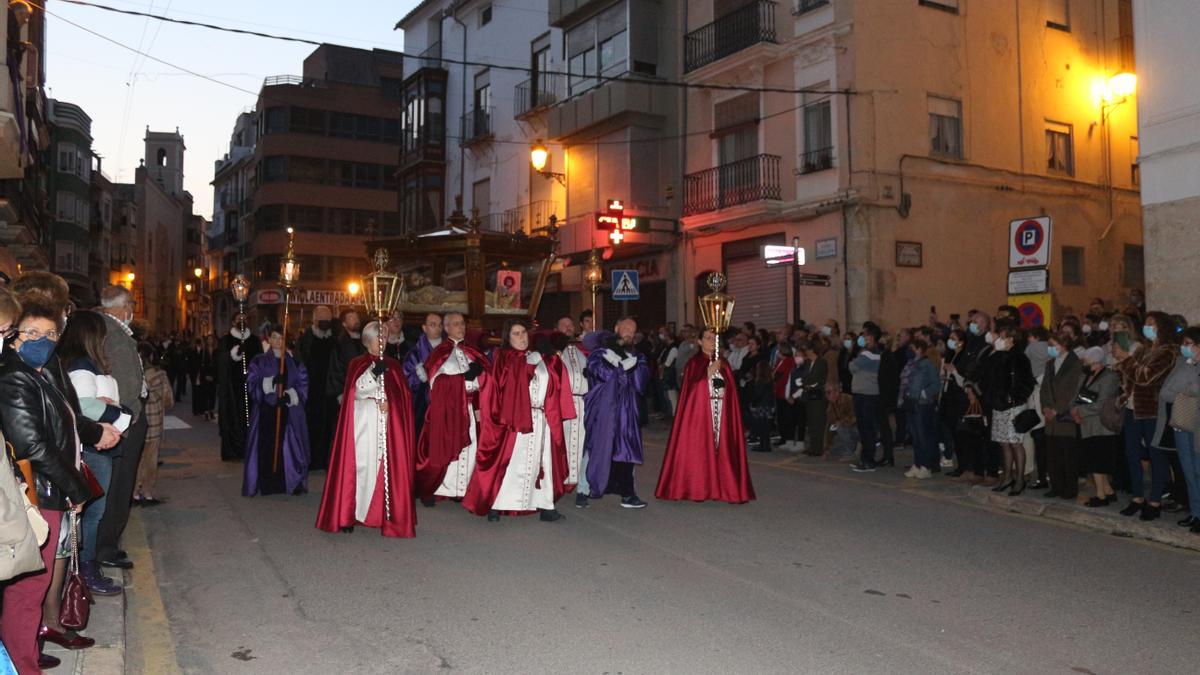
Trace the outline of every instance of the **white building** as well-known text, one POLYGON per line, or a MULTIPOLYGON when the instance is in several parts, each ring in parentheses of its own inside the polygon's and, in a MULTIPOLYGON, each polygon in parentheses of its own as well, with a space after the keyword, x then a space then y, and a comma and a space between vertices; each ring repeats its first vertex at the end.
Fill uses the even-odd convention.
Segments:
POLYGON ((1200 56, 1195 37, 1200 28, 1200 2, 1134 2, 1135 51, 1139 76, 1139 140, 1148 305, 1200 321, 1200 266, 1195 265, 1196 227, 1200 219, 1200 92, 1200 56))

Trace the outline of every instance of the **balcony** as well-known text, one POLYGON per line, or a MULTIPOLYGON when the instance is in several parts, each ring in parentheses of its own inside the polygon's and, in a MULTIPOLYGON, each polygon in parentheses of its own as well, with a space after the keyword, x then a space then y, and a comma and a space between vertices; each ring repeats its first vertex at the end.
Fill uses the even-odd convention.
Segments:
POLYGON ((514 118, 522 119, 551 106, 563 99, 563 94, 565 90, 565 79, 562 74, 554 73, 542 73, 535 78, 527 79, 516 86, 515 91, 514 118))
POLYGON ((492 123, 493 107, 484 108, 471 110, 461 117, 460 145, 469 146, 490 140, 493 136, 493 127, 492 123))
POLYGON ((819 172, 833 168, 833 147, 823 148, 806 152, 801 155, 799 165, 796 171, 796 175, 801 175, 819 172))
POLYGON ((522 232, 529 233, 547 226, 551 217, 557 215, 558 205, 552 200, 539 200, 530 203, 509 209, 502 214, 502 224, 505 232, 510 233, 522 232))
POLYGON ((435 42, 417 56, 417 65, 415 69, 430 68, 442 68, 442 42, 435 42))
POLYGON ((781 200, 779 168, 781 157, 772 155, 762 154, 684 176, 684 197, 683 212, 685 216, 709 212, 738 205, 764 200, 781 200))
POLYGON ((830 0, 793 0, 793 5, 792 14, 798 16, 825 6, 830 5, 830 0))
POLYGON ((760 43, 776 43, 775 15, 777 3, 770 0, 756 0, 717 19, 685 36, 685 72, 693 71, 760 43))

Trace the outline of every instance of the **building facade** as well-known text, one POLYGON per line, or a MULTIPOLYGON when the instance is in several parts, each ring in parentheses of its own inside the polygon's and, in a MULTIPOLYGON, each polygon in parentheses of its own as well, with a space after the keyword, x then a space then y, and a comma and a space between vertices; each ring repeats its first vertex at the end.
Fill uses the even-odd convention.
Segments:
POLYGON ((700 279, 708 270, 725 270, 738 303, 734 319, 775 325, 799 316, 813 322, 833 317, 853 327, 870 318, 892 326, 922 321, 934 304, 946 314, 1005 304, 1010 220, 1032 216, 1053 218, 1049 275, 1054 313, 1085 311, 1091 297, 1103 297, 1120 309, 1131 288, 1142 287, 1142 243, 1138 188, 1136 109, 1132 95, 1112 92, 1110 77, 1133 69, 1128 2, 1105 0, 1094 7, 1067 0, 1034 3, 989 3, 942 0, 743 2, 696 0, 689 3, 685 76, 691 84, 751 84, 760 92, 689 91, 687 168, 684 182, 685 278, 700 279), (806 273, 829 275, 830 287, 794 286, 785 269, 764 269, 761 245, 795 242, 807 250, 806 273))
MULTIPOLYGON (((226 256, 232 256, 233 265, 222 268, 222 276, 239 264, 255 289, 251 301, 263 319, 278 320, 283 315, 278 293, 279 260, 287 248, 287 228, 294 228, 296 253, 301 263, 300 291, 296 294, 291 319, 297 326, 305 322, 305 314, 318 304, 341 306, 351 304, 347 285, 369 270, 363 241, 370 236, 397 236, 403 231, 397 206, 396 164, 399 147, 399 93, 404 71, 401 53, 322 45, 304 60, 303 75, 271 77, 263 83, 256 110, 257 132, 241 142, 253 142, 253 153, 219 168, 217 177, 224 193, 239 204, 234 218, 223 216, 226 256), (232 244, 228 237, 234 222, 240 224, 232 244), (248 179, 243 193, 238 173, 244 171, 248 179)), ((223 277, 213 282, 228 288, 223 277)), ((228 322, 224 315, 214 321, 228 322)))
POLYGON ((66 280, 71 290, 71 297, 77 306, 88 307, 97 304, 91 283, 89 265, 93 245, 91 239, 92 212, 91 195, 92 167, 94 160, 92 149, 91 119, 79 106, 50 98, 48 107, 51 132, 51 154, 53 165, 49 175, 48 194, 54 215, 51 240, 52 270, 66 280))
POLYGON ((0 270, 12 278, 23 269, 49 269, 53 214, 47 206, 48 159, 50 140, 44 84, 45 12, 33 11, 27 3, 6 3, 0 8, 7 66, 0 70, 0 270))
POLYGON ((1200 219, 1200 185, 1195 178, 1200 172, 1200 55, 1194 47, 1194 35, 1200 27, 1200 5, 1193 3, 1168 3, 1140 2, 1134 4, 1135 45, 1139 74, 1139 131, 1143 213, 1146 248, 1147 299, 1150 306, 1185 315, 1190 321, 1200 321, 1200 266, 1194 265, 1195 229, 1200 219))
POLYGON ((207 245, 205 290, 212 303, 211 319, 218 336, 230 329, 232 318, 238 309, 228 290, 235 275, 242 274, 249 279, 253 272, 243 261, 252 260, 250 240, 246 235, 253 212, 252 183, 254 152, 257 135, 257 117, 252 109, 239 114, 230 139, 229 151, 214 167, 212 218, 207 235, 207 245))

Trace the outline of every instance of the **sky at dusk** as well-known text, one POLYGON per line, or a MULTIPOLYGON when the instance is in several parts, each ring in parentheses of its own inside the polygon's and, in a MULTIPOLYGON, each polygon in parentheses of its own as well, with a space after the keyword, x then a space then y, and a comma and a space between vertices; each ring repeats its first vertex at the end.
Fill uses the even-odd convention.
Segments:
MULTIPOLYGON (((195 197, 196 213, 211 217, 213 164, 225 154, 237 114, 253 106, 264 77, 300 73, 303 58, 315 48, 311 45, 285 42, 166 23, 152 19, 116 14, 59 0, 47 0, 47 96, 80 105, 92 118, 93 151, 103 158, 102 171, 115 182, 131 182, 142 155, 145 130, 170 131, 178 127, 186 142, 185 186, 195 197), (192 76, 87 32, 83 28, 172 64, 218 80, 221 84, 192 76)), ((403 50, 402 34, 392 28, 419 0, 94 0, 100 4, 184 19, 359 47, 403 50)))

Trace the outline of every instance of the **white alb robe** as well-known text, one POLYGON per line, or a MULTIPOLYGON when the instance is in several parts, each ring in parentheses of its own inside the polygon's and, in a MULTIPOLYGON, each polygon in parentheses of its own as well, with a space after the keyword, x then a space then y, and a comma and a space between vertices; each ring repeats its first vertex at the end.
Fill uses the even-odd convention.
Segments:
MULTIPOLYGON (((436 496, 460 499, 465 496, 468 484, 475 467, 478 436, 477 414, 474 405, 468 400, 468 407, 470 444, 461 451, 459 457, 448 465, 442 484, 435 491, 436 496)), ((440 375, 457 375, 465 373, 470 365, 470 360, 457 344, 450 355, 430 379, 430 388, 440 375)), ((481 374, 474 380, 465 382, 466 391, 470 393, 479 391, 486 374, 481 374)))
POLYGON ((529 384, 530 401, 532 408, 532 432, 517 434, 512 455, 492 509, 502 511, 531 511, 537 509, 554 510, 553 484, 554 480, 551 450, 552 445, 550 431, 543 408, 550 377, 549 372, 540 354, 536 352, 528 352, 527 363, 537 365, 529 384), (539 473, 542 477, 539 485, 539 473))
POLYGON ((377 484, 381 463, 387 448, 387 427, 380 428, 381 416, 377 401, 386 396, 379 381, 368 368, 357 380, 353 405, 354 424, 356 481, 355 498, 355 517, 358 522, 365 521, 377 484))
POLYGON ((586 432, 584 425, 584 396, 588 391, 588 383, 585 373, 587 359, 576 345, 569 345, 562 351, 562 361, 567 371, 576 418, 563 421, 565 443, 566 447, 568 470, 567 484, 576 484, 581 494, 587 493, 586 470, 586 459, 584 455, 586 432))

